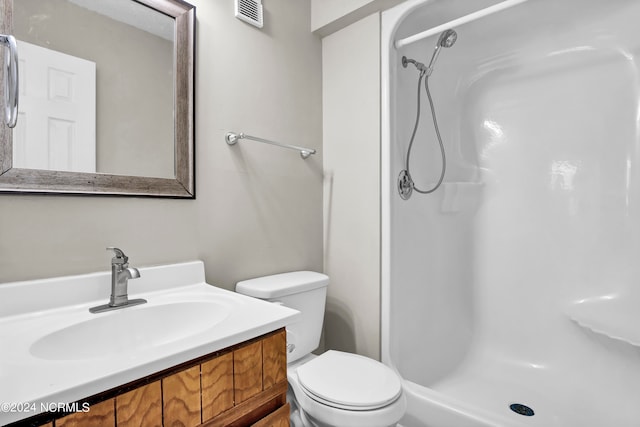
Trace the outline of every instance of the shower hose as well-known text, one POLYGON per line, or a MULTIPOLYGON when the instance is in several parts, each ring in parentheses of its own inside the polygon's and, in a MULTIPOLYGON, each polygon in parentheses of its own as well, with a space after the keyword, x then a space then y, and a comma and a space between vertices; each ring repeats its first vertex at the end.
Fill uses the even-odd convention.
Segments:
POLYGON ((410 140, 407 153, 406 162, 406 173, 410 181, 411 181, 413 190, 423 194, 428 194, 437 190, 441 185, 443 181, 446 169, 446 158, 445 151, 438 125, 434 105, 429 87, 429 75, 426 74, 426 71, 421 71, 418 81, 417 96, 417 111, 416 120, 410 140), (421 88, 423 77, 425 82, 425 87, 429 103, 435 130, 441 152, 442 166, 440 177, 435 186, 427 190, 422 190, 415 186, 411 177, 410 170, 410 160, 411 152, 420 120, 421 112, 421 88))

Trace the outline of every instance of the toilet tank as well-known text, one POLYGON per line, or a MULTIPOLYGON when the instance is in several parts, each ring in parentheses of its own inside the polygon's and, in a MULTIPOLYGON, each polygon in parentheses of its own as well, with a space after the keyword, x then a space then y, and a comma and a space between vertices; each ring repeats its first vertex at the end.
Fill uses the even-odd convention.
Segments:
POLYGON ((324 317, 326 294, 329 278, 325 274, 309 271, 297 271, 256 278, 236 283, 236 292, 282 305, 300 311, 301 315, 299 320, 287 326, 287 362, 290 363, 309 354, 318 347, 320 339, 324 317))

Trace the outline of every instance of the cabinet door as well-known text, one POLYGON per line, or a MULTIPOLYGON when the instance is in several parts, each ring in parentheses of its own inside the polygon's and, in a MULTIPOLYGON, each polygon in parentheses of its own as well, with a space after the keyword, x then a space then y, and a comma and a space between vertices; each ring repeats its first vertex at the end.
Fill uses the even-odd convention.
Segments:
POLYGON ((149 427, 162 426, 162 390, 160 381, 155 382, 138 388, 129 392, 116 396, 117 427, 149 427))
POLYGON ((195 427, 201 423, 201 399, 200 376, 200 367, 199 365, 162 379, 162 386, 164 417, 164 426, 195 427))
POLYGON ((234 404, 233 353, 229 352, 201 364, 202 409, 202 418, 203 422, 207 421, 227 410, 233 408, 234 404))
POLYGON ((234 351, 234 396, 235 404, 237 405, 258 394, 263 391, 263 386, 262 381, 263 377, 262 346, 263 341, 259 341, 254 343, 244 346, 234 351))
POLYGON ((290 407, 289 402, 274 412, 270 414, 266 417, 259 421, 253 424, 251 427, 290 427, 290 407))
POLYGON ((86 426, 99 427, 113 427, 115 424, 115 399, 110 399, 91 406, 89 412, 79 412, 68 415, 60 419, 55 421, 56 427, 82 427, 86 426))
POLYGON ((263 340, 263 388, 265 390, 287 379, 286 338, 286 332, 283 330, 268 337, 263 340))

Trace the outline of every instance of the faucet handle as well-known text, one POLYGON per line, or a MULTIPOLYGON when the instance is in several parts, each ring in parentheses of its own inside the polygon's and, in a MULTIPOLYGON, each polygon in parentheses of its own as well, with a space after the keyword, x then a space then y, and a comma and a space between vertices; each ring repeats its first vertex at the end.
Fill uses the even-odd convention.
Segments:
POLYGON ((109 250, 114 251, 116 257, 112 258, 112 263, 123 264, 124 264, 128 262, 128 258, 121 249, 120 249, 116 247, 107 247, 106 250, 109 250))

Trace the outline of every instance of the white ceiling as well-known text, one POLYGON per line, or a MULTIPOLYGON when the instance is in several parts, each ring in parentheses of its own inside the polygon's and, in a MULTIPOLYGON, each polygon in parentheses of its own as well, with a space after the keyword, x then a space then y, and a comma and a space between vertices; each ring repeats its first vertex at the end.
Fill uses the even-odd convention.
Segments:
POLYGON ((160 37, 172 41, 174 40, 174 19, 143 5, 131 0, 67 0, 79 6, 110 18, 132 26, 160 37))

